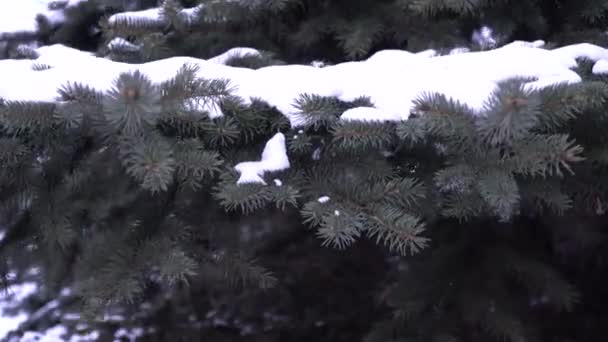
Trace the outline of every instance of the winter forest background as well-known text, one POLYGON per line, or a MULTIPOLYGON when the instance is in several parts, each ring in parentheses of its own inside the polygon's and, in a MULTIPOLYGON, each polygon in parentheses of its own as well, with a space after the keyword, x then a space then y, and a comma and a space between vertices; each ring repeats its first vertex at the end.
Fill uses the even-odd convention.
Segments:
POLYGON ((608 0, 0 0, 0 329, 0 339, 7 341, 169 341, 562 342, 603 341, 608 335, 608 251, 606 242, 608 193, 608 0))

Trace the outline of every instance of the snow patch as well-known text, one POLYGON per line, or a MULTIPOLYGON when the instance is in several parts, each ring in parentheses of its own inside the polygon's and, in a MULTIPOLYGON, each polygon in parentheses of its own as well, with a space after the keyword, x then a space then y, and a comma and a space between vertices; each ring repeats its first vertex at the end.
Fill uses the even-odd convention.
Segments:
POLYGON ((213 63, 224 64, 231 58, 250 56, 260 56, 261 54, 259 50, 251 48, 243 47, 236 47, 230 49, 222 54, 207 60, 213 63))
POLYGON ((135 11, 128 11, 119 13, 112 15, 108 18, 108 24, 114 24, 117 22, 121 22, 129 20, 138 20, 161 21, 161 11, 160 7, 150 8, 150 9, 135 11))
POLYGON ((457 54, 470 52, 470 49, 465 47, 458 47, 451 50, 450 50, 449 54, 452 55, 457 54))
POLYGON ((267 172, 273 172, 285 170, 291 166, 287 155, 285 143, 285 136, 281 133, 277 133, 267 142, 263 151, 262 156, 260 161, 253 161, 241 162, 234 167, 240 174, 237 184, 257 183, 266 184, 262 177, 267 172))
POLYGON ((327 203, 330 199, 331 198, 327 196, 324 196, 320 197, 316 200, 320 203, 327 203))
POLYGON ((608 73, 608 60, 604 59, 599 59, 594 65, 592 69, 592 73, 595 74, 604 74, 608 73))
POLYGON ((124 49, 132 51, 136 51, 140 49, 140 47, 130 42, 123 38, 117 37, 111 40, 106 46, 110 49, 124 49))
MULTIPOLYGON (((158 7, 148 9, 136 11, 130 11, 118 13, 113 15, 108 18, 108 24, 114 24, 117 22, 121 22, 139 20, 149 22, 156 22, 160 23, 163 21, 162 14, 162 8, 158 7)), ((195 18, 198 14, 203 8, 203 5, 201 5, 190 8, 181 9, 178 15, 184 20, 188 22, 195 18)))
POLYGON ((141 328, 120 328, 114 333, 114 338, 117 339, 125 338, 129 341, 134 341, 139 337, 143 336, 144 332, 145 331, 141 328))
POLYGON ((371 107, 356 107, 346 110, 341 116, 341 120, 354 121, 399 121, 401 118, 401 112, 391 112, 371 107))
POLYGON ((20 324, 26 321, 29 316, 26 312, 18 312, 14 314, 9 312, 18 308, 24 300, 35 293, 38 289, 37 284, 32 282, 26 282, 21 284, 10 286, 7 291, 0 292, 0 339, 4 338, 9 332, 18 328, 20 324))

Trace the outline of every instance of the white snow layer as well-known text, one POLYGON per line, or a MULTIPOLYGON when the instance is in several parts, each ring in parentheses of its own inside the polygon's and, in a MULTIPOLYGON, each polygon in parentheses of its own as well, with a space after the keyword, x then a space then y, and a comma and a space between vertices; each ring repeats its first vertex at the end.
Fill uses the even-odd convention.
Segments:
POLYGON ((28 318, 28 314, 24 312, 18 312, 13 315, 13 312, 8 312, 19 308, 23 300, 33 294, 38 290, 38 286, 32 282, 26 282, 21 284, 10 286, 7 292, 0 292, 0 339, 4 338, 10 331, 18 328, 20 324, 28 318))
MULTIPOLYGON (((162 8, 157 7, 148 9, 136 11, 130 11, 118 13, 113 15, 108 18, 108 23, 113 24, 117 22, 120 22, 132 20, 139 20, 149 22, 160 22, 163 20, 162 15, 162 8)), ((199 5, 191 8, 182 9, 179 14, 181 18, 187 21, 193 18, 197 15, 199 11, 203 9, 203 5, 199 5)))
POLYGON ((402 120, 408 117, 414 99, 424 92, 438 92, 480 110, 498 82, 514 76, 534 77, 538 80, 529 83, 528 87, 543 87, 564 82, 571 83, 580 82, 581 78, 572 68, 576 66, 576 58, 584 57, 596 61, 608 58, 608 50, 592 44, 582 43, 551 50, 540 48, 542 41, 532 42, 515 42, 497 49, 480 52, 467 52, 437 57, 432 49, 418 53, 398 50, 386 50, 378 52, 365 61, 344 63, 320 68, 304 65, 292 65, 270 66, 255 70, 222 65, 230 55, 259 53, 255 49, 241 48, 233 49, 217 57, 207 60, 185 57, 174 57, 142 64, 130 64, 117 62, 60 45, 43 46, 35 50, 40 56, 34 60, 0 60, 0 99, 25 101, 56 101, 58 88, 69 81, 91 86, 100 90, 109 90, 115 78, 121 73, 139 70, 156 82, 162 82, 174 76, 179 68, 186 63, 200 65, 199 76, 211 79, 218 78, 229 79, 237 95, 247 100, 252 97, 260 98, 277 107, 291 122, 292 126, 301 126, 293 100, 303 93, 310 93, 325 96, 335 96, 347 102, 362 96, 370 96, 376 109, 351 109, 344 114, 344 118, 353 120, 402 120), (51 66, 48 70, 37 71, 32 69, 32 65, 41 63, 51 66))
POLYGON ((597 74, 604 74, 608 73, 608 60, 604 59, 599 59, 594 65, 592 69, 592 73, 597 74))
POLYGON ((277 133, 267 142, 263 151, 260 161, 250 161, 242 162, 236 165, 235 168, 240 174, 237 184, 257 183, 266 184, 262 177, 267 172, 273 172, 285 170, 291 166, 286 152, 285 139, 284 135, 281 133, 277 133))
POLYGON ((49 0, 0 0, 0 37, 4 34, 8 34, 20 32, 35 32, 37 28, 36 16, 39 14, 43 15, 53 24, 57 24, 64 21, 63 9, 49 9, 49 5, 56 2, 67 2, 66 7, 74 6, 79 3, 88 0, 71 0, 67 1, 49 0))
POLYGON ((93 331, 83 334, 74 334, 68 339, 66 335, 68 331, 66 327, 61 325, 57 325, 41 333, 39 332, 27 331, 19 340, 15 340, 15 342, 85 342, 91 342, 99 340, 99 332, 93 331))

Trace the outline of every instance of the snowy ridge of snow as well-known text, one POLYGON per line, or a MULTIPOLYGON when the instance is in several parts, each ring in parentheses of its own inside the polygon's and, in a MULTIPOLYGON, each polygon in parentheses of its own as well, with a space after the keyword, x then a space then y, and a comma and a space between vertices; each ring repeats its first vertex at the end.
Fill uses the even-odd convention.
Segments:
POLYGON ((290 163, 286 152, 285 139, 283 133, 277 133, 267 142, 263 151, 260 161, 248 161, 239 163, 234 167, 240 174, 237 184, 257 183, 266 184, 262 177, 267 172, 273 172, 280 171, 290 168, 290 163))
MULTIPOLYGON (((497 49, 479 52, 467 52, 435 57, 436 51, 429 50, 419 53, 397 50, 380 51, 364 61, 342 63, 321 68, 305 65, 289 65, 271 66, 254 70, 223 65, 229 56, 260 53, 256 50, 242 47, 233 49, 219 56, 206 60, 187 57, 174 57, 142 64, 130 64, 113 61, 60 45, 45 46, 34 50, 40 55, 36 60, 0 60, 0 73, 5 81, 0 81, 0 99, 20 101, 56 101, 58 88, 69 82, 77 82, 104 91, 110 89, 120 73, 138 70, 155 82, 161 82, 174 77, 178 69, 187 63, 200 66, 199 76, 210 79, 229 79, 236 94, 246 100, 254 97, 263 99, 283 113, 294 127, 303 126, 293 101, 302 93, 335 96, 344 101, 351 101, 361 96, 369 96, 374 104, 375 109, 351 109, 344 114, 344 120, 402 120, 408 118, 414 99, 424 92, 439 92, 479 110, 500 81, 517 76, 538 79, 527 84, 530 88, 540 88, 560 83, 580 83, 581 77, 571 69, 577 65, 576 59, 583 57, 596 61, 608 58, 608 50, 592 44, 575 44, 552 50, 540 48, 542 41, 532 42, 515 42, 497 49), (33 70, 31 65, 40 63, 50 65, 49 70, 33 70), (15 78, 21 82, 11 82, 15 78)), ((223 115, 217 110, 212 116, 223 115)))
POLYGON ((111 40, 107 45, 108 48, 111 49, 121 48, 133 51, 137 51, 140 47, 130 42, 123 38, 117 37, 111 40))
POLYGON ((29 331, 24 333, 24 334, 20 339, 15 341, 24 342, 90 342, 98 340, 100 334, 96 331, 92 331, 88 333, 84 334, 78 334, 72 335, 68 340, 65 335, 66 335, 68 331, 66 327, 61 325, 57 325, 53 327, 43 332, 44 333, 29 331))
POLYGON ((341 119, 347 121, 390 121, 394 119, 390 112, 384 111, 380 109, 372 107, 357 107, 346 110, 341 116, 341 119))
MULTIPOLYGON (((112 15, 108 18, 108 23, 113 24, 117 22, 131 20, 141 20, 149 22, 162 22, 162 7, 155 7, 144 10, 132 11, 128 11, 119 13, 112 15)), ((183 20, 189 21, 197 15, 199 11, 203 9, 203 5, 201 5, 190 8, 181 9, 179 14, 183 20)))
POLYGON ((119 13, 112 15, 108 18, 108 23, 113 24, 118 21, 133 20, 138 19, 142 20, 159 21, 161 17, 161 11, 160 7, 150 8, 150 9, 135 11, 128 11, 119 13))
POLYGON ((261 54, 259 50, 251 48, 245 47, 236 47, 231 49, 219 55, 209 59, 206 61, 221 64, 225 64, 229 59, 237 57, 254 56, 260 56, 261 54))
POLYGON ((3 338, 11 331, 18 328, 20 324, 27 320, 29 316, 26 312, 19 312, 14 315, 6 311, 14 310, 19 307, 24 300, 38 290, 38 285, 32 282, 25 282, 23 283, 10 286, 7 292, 0 292, 0 338, 3 338))

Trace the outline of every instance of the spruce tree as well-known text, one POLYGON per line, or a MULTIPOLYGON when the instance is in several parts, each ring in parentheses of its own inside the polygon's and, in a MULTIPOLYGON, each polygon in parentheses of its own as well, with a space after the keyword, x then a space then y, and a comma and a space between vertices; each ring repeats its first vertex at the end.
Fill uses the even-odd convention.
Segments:
MULTIPOLYGON (((199 78, 197 68, 187 64, 170 80, 157 85, 141 72, 117 74, 113 88, 106 92, 67 82, 59 91, 59 101, 51 103, 1 101, 0 198, 5 237, 0 241, 0 256, 5 286, 32 277, 32 267, 43 286, 34 304, 37 314, 22 329, 43 329, 57 322, 43 311, 57 300, 62 311, 86 314, 83 319, 112 331, 112 314, 128 317, 120 326, 146 327, 149 340, 198 340, 202 335, 213 341, 248 339, 350 341, 365 338, 369 341, 513 341, 596 340, 604 335, 602 298, 605 271, 602 232, 608 194, 605 142, 607 79, 591 74, 589 61, 581 60, 577 71, 585 77, 582 83, 529 91, 520 78, 503 81, 479 112, 438 93, 421 94, 409 119, 401 122, 339 120, 339 115, 349 108, 374 106, 366 96, 351 102, 307 93, 294 100, 304 127, 292 127, 280 112, 262 100, 237 98, 228 80, 199 78), (285 140, 291 167, 260 175, 264 183, 239 183, 239 162, 257 159, 271 139, 285 140), (209 108, 221 108, 222 117, 210 116, 209 108), (194 98, 205 103, 203 109, 191 105, 194 98)), ((510 2, 408 1, 351 2, 325 1, 207 2, 193 22, 184 23, 179 11, 198 3, 165 1, 162 21, 119 21, 102 23, 108 42, 120 35, 139 49, 110 51, 112 58, 136 63, 177 55, 208 57, 235 46, 250 45, 277 53, 228 62, 253 68, 285 61, 361 59, 375 50, 374 44, 413 49, 445 47, 468 41, 467 26, 487 21, 509 36, 542 33, 563 41, 587 34, 594 39, 603 26, 603 2, 591 1, 576 5, 572 2, 532 2, 515 6, 510 2), (556 23, 554 17, 578 6, 587 6, 556 23), (509 7, 524 14, 507 18, 498 10, 509 7), (386 13, 387 23, 373 24, 386 13), (418 31, 433 22, 432 30, 418 31), (575 25, 581 32, 568 32, 575 25)))

